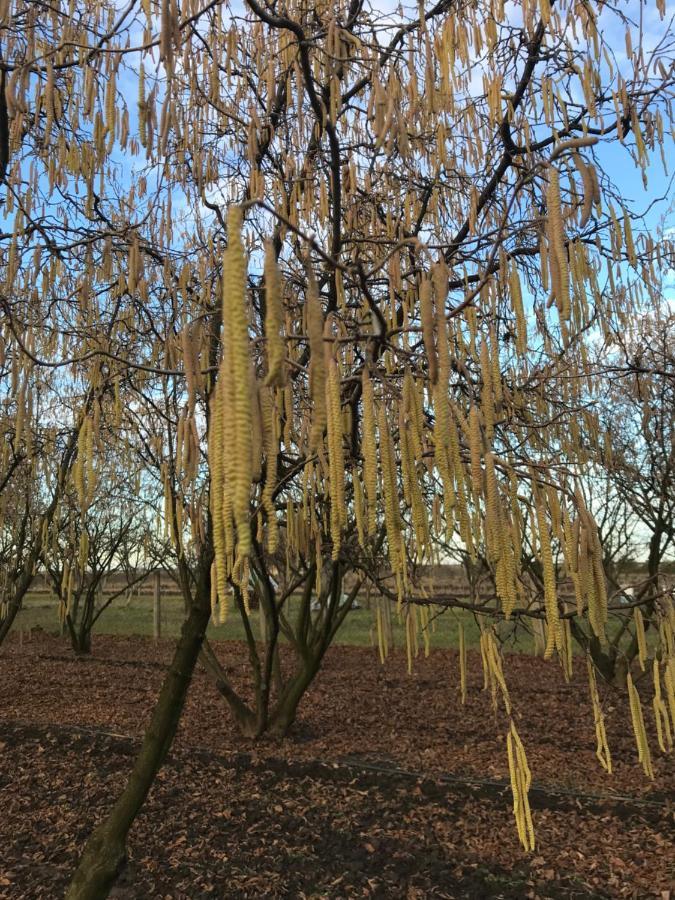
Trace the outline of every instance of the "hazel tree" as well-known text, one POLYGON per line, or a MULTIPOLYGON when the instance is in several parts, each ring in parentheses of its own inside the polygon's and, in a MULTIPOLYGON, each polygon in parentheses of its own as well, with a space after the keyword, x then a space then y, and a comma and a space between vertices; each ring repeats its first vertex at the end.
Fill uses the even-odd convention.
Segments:
POLYGON ((128 118, 117 107, 115 68, 121 59, 117 52, 127 37, 130 8, 121 12, 108 3, 54 4, 48 8, 32 0, 13 0, 0 5, 0 358, 4 437, 0 462, 0 491, 13 490, 14 476, 21 477, 31 496, 31 518, 8 542, 13 556, 9 588, 3 595, 0 642, 10 630, 54 524, 54 516, 73 476, 82 430, 93 415, 93 406, 107 389, 106 377, 92 353, 106 349, 116 315, 103 323, 98 318, 105 304, 98 300, 109 291, 105 271, 96 267, 109 253, 116 229, 109 217, 113 208, 123 215, 124 203, 117 189, 110 156, 114 146, 124 147, 128 118), (91 326, 95 320, 101 327, 90 328, 86 345, 82 344, 84 322, 91 326))
MULTIPOLYGON (((65 491, 55 515, 49 545, 43 548, 41 561, 48 581, 58 602, 58 618, 69 636, 74 652, 79 655, 90 653, 93 628, 110 607, 133 590, 164 562, 168 554, 167 543, 154 527, 155 521, 156 494, 139 468, 134 472, 129 465, 131 454, 119 444, 118 436, 100 429, 97 451, 97 477, 86 482, 83 476, 77 479, 78 485, 65 491)), ((92 446, 88 458, 92 459, 95 452, 92 446)))
MULTIPOLYGON (((622 683, 635 660, 643 673, 649 663, 654 665, 653 677, 658 680, 658 658, 667 659, 660 638, 650 649, 645 635, 660 627, 662 608, 673 600, 674 590, 664 571, 675 545, 675 489, 675 359, 672 348, 675 331, 675 318, 664 300, 620 334, 614 335, 609 350, 597 366, 606 379, 602 399, 605 441, 600 449, 601 465, 606 477, 628 515, 647 552, 644 578, 634 586, 629 597, 625 593, 620 626, 605 646, 590 641, 590 649, 599 670, 608 678, 622 683)), ((574 628, 586 647, 590 637, 584 632, 584 623, 578 622, 574 628)), ((655 694, 660 691, 655 682, 655 694)))
MULTIPOLYGON (((286 729, 341 620, 344 574, 357 572, 354 590, 371 583, 408 623, 408 641, 425 618, 415 610, 415 571, 455 547, 487 561, 495 581, 494 599, 481 605, 483 662, 495 704, 503 710, 516 821, 523 847, 534 848, 534 829, 527 798, 530 774, 492 621, 531 618, 545 626, 545 654, 571 665, 571 621, 582 622, 602 645, 611 611, 598 532, 578 479, 605 438, 591 400, 599 388, 588 350, 596 336, 619 332, 652 300, 651 287, 672 259, 671 243, 653 237, 613 174, 616 153, 649 184, 655 158, 665 166, 671 126, 673 32, 662 5, 573 2, 466 3, 444 0, 384 14, 364 3, 247 2, 242 10, 223 2, 147 2, 118 11, 96 1, 75 10, 10 4, 3 16, 5 76, 23 92, 7 169, 17 215, 4 259, 4 332, 33 367, 57 367, 138 417, 141 452, 164 487, 163 518, 173 543, 188 615, 130 782, 86 847, 68 896, 99 897, 108 891, 124 857, 126 834, 170 745, 209 620, 232 605, 247 629, 257 688, 252 706, 233 694, 212 651, 211 667, 241 724, 252 733, 286 729), (287 633, 297 652, 298 669, 289 676, 277 667, 278 634, 287 633), (250 630, 250 596, 262 603, 270 627, 260 650, 250 630), (543 589, 531 596, 521 563, 525 546, 539 562, 543 589), (575 583, 573 604, 557 594, 563 573, 575 583), (45 209, 56 230, 24 224, 45 209), (300 617, 289 621, 290 597, 302 593, 300 617)), ((665 596, 658 608, 660 716, 674 710, 673 605, 665 596)), ((653 774, 640 701, 629 672, 627 685, 641 762, 653 774)), ((593 667, 589 674, 601 763, 611 767, 593 667)), ((80 440, 73 480, 89 464, 87 440, 80 440)))

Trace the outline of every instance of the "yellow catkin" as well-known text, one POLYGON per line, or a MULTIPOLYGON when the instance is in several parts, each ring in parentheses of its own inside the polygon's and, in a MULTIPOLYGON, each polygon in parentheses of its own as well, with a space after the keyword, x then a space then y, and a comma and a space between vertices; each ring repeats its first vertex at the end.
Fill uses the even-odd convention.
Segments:
POLYGON ((585 599, 583 594, 579 569, 579 536, 580 522, 578 517, 572 523, 566 510, 563 514, 564 550, 566 569, 569 576, 572 580, 575 592, 576 610, 578 617, 583 614, 585 599))
POLYGON ((406 413, 404 403, 399 404, 399 443, 401 462, 401 466, 403 489, 403 501, 407 506, 411 506, 411 484, 414 479, 414 458, 410 447, 411 441, 409 423, 406 413))
POLYGON ((485 523, 486 541, 488 557, 491 562, 498 562, 501 555, 501 546, 504 535, 504 525, 501 519, 500 501, 493 455, 489 450, 485 455, 486 482, 485 523))
POLYGON ((517 267, 514 263, 509 270, 509 281, 511 300, 516 320, 516 348, 520 357, 524 356, 527 351, 527 343, 528 339, 526 319, 524 312, 520 279, 517 267))
POLYGON ((489 442, 493 436, 495 415, 493 389, 492 388, 492 369, 489 349, 487 340, 481 341, 480 360, 482 384, 481 395, 481 405, 485 426, 486 437, 489 442))
POLYGON ((430 552, 431 543, 426 509, 421 486, 421 475, 417 472, 416 462, 421 456, 421 448, 420 437, 418 433, 414 400, 415 391, 410 374, 406 373, 404 381, 403 402, 399 408, 399 440, 404 491, 404 499, 411 509, 413 529, 419 558, 423 557, 426 552, 430 552))
POLYGON ((598 141, 598 137, 587 135, 569 139, 558 144, 553 151, 549 160, 554 160, 563 154, 570 151, 588 147, 595 145, 598 141))
POLYGON ((660 678, 659 663, 656 657, 653 661, 653 674, 654 692, 653 705, 657 735, 658 744, 662 752, 666 753, 671 751, 673 747, 673 733, 675 730, 675 720, 672 729, 669 719, 668 710, 662 696, 660 678))
POLYGON ((569 317, 570 307, 568 262, 564 239, 564 230, 561 206, 559 178, 558 172, 554 166, 549 169, 549 181, 547 193, 547 201, 549 236, 549 260, 551 272, 551 277, 556 303, 561 319, 566 321, 569 317))
POLYGON ((223 452, 225 441, 225 418, 224 409, 225 379, 219 379, 211 398, 210 420, 208 436, 208 458, 211 478, 210 489, 210 497, 215 557, 214 562, 217 593, 221 603, 225 595, 227 578, 226 563, 226 546, 224 512, 225 474, 223 452))
POLYGON ((144 67, 142 64, 139 71, 138 92, 138 110, 139 136, 142 147, 147 148, 147 133, 148 111, 147 101, 145 95, 145 76, 144 67))
POLYGON ((461 621, 458 629, 459 639, 459 656, 460 678, 460 693, 462 705, 466 703, 467 691, 467 662, 466 643, 464 625, 461 621))
POLYGON ((427 357, 429 376, 433 385, 438 381, 438 361, 435 343, 434 328, 434 312, 431 291, 431 283, 429 279, 425 277, 421 280, 419 292, 420 294, 420 307, 423 341, 427 357))
POLYGON ((472 405, 469 414, 469 436, 472 486, 476 496, 480 496, 482 489, 482 468, 481 464, 482 446, 482 442, 479 409, 474 405, 472 405))
POLYGON ((402 524, 400 511, 396 463, 393 444, 384 406, 379 409, 379 444, 381 471, 382 493, 384 499, 385 519, 389 558, 393 574, 396 578, 399 603, 402 599, 403 584, 405 571, 405 554, 402 537, 402 524))
POLYGON ((485 630, 482 634, 481 638, 484 644, 484 656, 488 679, 488 683, 490 687, 492 696, 493 707, 497 709, 497 686, 501 691, 502 697, 507 715, 511 714, 511 703, 503 672, 501 658, 494 633, 490 630, 485 630))
POLYGON ((446 535, 451 541, 453 529, 453 510, 456 503, 455 490, 453 480, 453 461, 451 449, 451 433, 450 410, 447 394, 447 388, 440 383, 435 386, 433 391, 435 420, 434 427, 434 457, 443 488, 443 504, 446 523, 446 535))
POLYGON ((671 657, 666 661, 664 675, 664 689, 666 693, 671 722, 673 727, 673 732, 675 735, 675 658, 671 657))
POLYGON ((403 383, 403 402, 406 418, 410 426, 411 450, 415 461, 421 461, 423 449, 424 419, 422 405, 409 367, 405 373, 403 383))
POLYGON ((520 841, 526 851, 533 851, 535 847, 535 837, 529 802, 529 790, 531 783, 531 775, 522 743, 516 729, 515 724, 511 720, 509 732, 507 734, 507 751, 513 800, 513 809, 520 841))
POLYGON ((592 177, 590 173, 589 168, 578 153, 574 153, 572 157, 576 168, 582 178, 583 190, 582 204, 580 216, 580 227, 584 228, 588 222, 592 213, 594 196, 594 189, 592 177))
POLYGON ((489 331, 489 343, 491 350, 490 354, 491 374, 491 385, 494 397, 494 403, 497 410, 500 409, 503 403, 503 393, 501 369, 501 364, 497 334, 495 326, 491 325, 489 331))
POLYGON ((190 326, 186 324, 181 331, 181 347, 183 355, 184 368, 186 380, 188 407, 188 417, 193 414, 195 406, 198 380, 199 376, 198 365, 198 359, 196 351, 196 345, 191 332, 190 326))
POLYGON ((247 556, 243 558, 242 567, 242 571, 240 579, 240 586, 242 599, 244 610, 248 617, 250 614, 250 568, 249 557, 247 556))
POLYGON ((377 459, 376 440, 375 407, 373 387, 368 371, 364 368, 362 375, 362 424, 363 482, 367 503, 367 532, 369 537, 373 537, 376 531, 377 519, 377 459))
POLYGON ((634 607, 634 614, 635 635, 638 649, 638 658, 641 669, 644 673, 646 667, 647 655, 646 640, 643 616, 639 607, 634 607))
POLYGON ((508 520, 508 514, 501 501, 496 477, 494 457, 489 450, 485 456, 486 487, 485 522, 486 545, 488 560, 495 565, 495 580, 497 592, 502 602, 505 619, 509 619, 517 600, 517 579, 515 555, 511 539, 511 530, 508 520))
POLYGON ((264 384, 282 387, 286 384, 285 358, 285 343, 282 332, 283 322, 283 305, 282 300, 281 277, 273 243, 269 240, 266 244, 264 273, 265 287, 265 335, 267 344, 268 371, 264 384))
POLYGON ((381 663, 384 664, 386 656, 385 647, 383 623, 383 616, 379 598, 377 599, 375 608, 376 616, 376 623, 378 643, 378 649, 381 663))
POLYGON ((215 623, 217 619, 217 603, 218 597, 217 580, 216 565, 215 560, 212 563, 210 573, 210 601, 212 621, 215 623))
POLYGON ((555 571, 549 530, 544 503, 540 489, 535 489, 535 508, 544 586, 544 604, 546 613, 547 633, 547 642, 543 658, 550 658, 555 648, 562 649, 562 641, 561 626, 558 608, 555 571))
POLYGON ((173 71, 173 25, 171 0, 161 0, 160 39, 160 57, 164 62, 166 69, 169 74, 173 71))
POLYGON ((597 687, 597 682, 591 658, 587 658, 587 664, 589 684, 589 690, 592 704, 596 737, 596 755, 602 767, 606 770, 608 774, 612 774, 612 763, 611 756, 607 740, 604 717, 597 687))
POLYGON ((558 538, 562 539, 562 515, 557 490, 552 485, 546 485, 546 493, 551 520, 551 526, 553 535, 558 538))
POLYGON ((316 451, 321 443, 326 425, 326 404, 325 400, 326 366, 323 344, 324 322, 323 312, 315 279, 312 270, 308 266, 307 312, 306 316, 308 337, 310 350, 310 394, 312 402, 310 444, 310 451, 316 451))
POLYGON ((342 526, 346 523, 345 492, 345 466, 343 446, 340 389, 340 376, 336 360, 331 357, 328 364, 328 376, 326 382, 327 431, 329 462, 330 512, 330 521, 332 544, 332 559, 337 560, 340 551, 342 526))
POLYGON ((440 386, 447 396, 448 381, 450 373, 450 350, 446 312, 446 304, 448 276, 446 266, 442 262, 433 266, 432 277, 435 295, 436 317, 437 353, 438 363, 438 378, 440 386))
POLYGON ((24 434, 24 427, 26 408, 26 397, 28 378, 27 376, 23 381, 17 395, 17 399, 15 423, 14 437, 13 446, 15 454, 19 452, 24 434))
POLYGON ((627 685, 633 729, 635 737, 639 760, 647 777, 654 779, 650 750, 647 739, 639 694, 633 683, 632 676, 628 672, 627 679, 627 685))
MULTIPOLYGON (((232 487, 232 504, 237 533, 237 555, 242 560, 251 552, 251 535, 249 506, 252 476, 252 426, 248 321, 246 305, 246 255, 241 237, 242 219, 241 207, 231 206, 227 215, 228 242, 223 261, 223 330, 229 345, 228 355, 229 371, 223 374, 231 381, 233 409, 223 409, 227 418, 224 428, 233 428, 235 437, 235 448, 234 483, 232 487)), ((229 405, 226 397, 225 408, 229 405)))
POLYGON ((262 472, 263 434, 262 418, 260 408, 259 387, 254 366, 251 365, 249 371, 249 382, 251 417, 252 428, 251 433, 251 478, 253 483, 260 483, 262 472))
POLYGON ((273 401, 271 391, 263 386, 260 390, 260 405, 263 435, 263 446, 265 457, 265 481, 262 494, 262 505, 266 515, 268 542, 268 549, 271 554, 276 551, 278 542, 278 526, 274 499, 277 477, 277 465, 278 443, 275 427, 275 417, 273 401))
POLYGON ((365 519, 365 503, 362 482, 360 478, 354 475, 352 480, 354 495, 354 516, 356 524, 359 544, 362 548, 365 548, 366 542, 365 519))

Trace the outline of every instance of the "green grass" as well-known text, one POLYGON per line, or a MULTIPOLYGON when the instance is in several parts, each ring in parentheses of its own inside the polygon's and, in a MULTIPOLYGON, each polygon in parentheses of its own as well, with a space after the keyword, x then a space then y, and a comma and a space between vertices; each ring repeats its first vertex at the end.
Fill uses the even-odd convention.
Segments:
MULTIPOLYGON (((151 636, 153 632, 153 609, 150 595, 132 599, 128 606, 123 603, 112 604, 100 617, 94 628, 94 634, 135 635, 151 636)), ((463 611, 447 611, 437 616, 431 626, 431 647, 456 647, 458 643, 458 632, 460 621, 464 624, 467 645, 474 645, 478 643, 479 629, 473 615, 463 611)), ((59 634, 58 607, 56 601, 47 595, 28 594, 13 626, 14 630, 22 629, 27 631, 38 626, 48 633, 59 634)), ((355 646, 370 646, 375 635, 373 612, 367 609, 353 609, 346 617, 336 637, 336 644, 355 646)), ((162 637, 177 637, 184 618, 182 599, 176 595, 163 595, 162 600, 162 637)), ((217 640, 245 640, 244 630, 239 616, 232 611, 224 625, 209 624, 208 637, 217 640)), ((532 637, 521 628, 506 641, 506 650, 531 651, 533 647, 532 637)), ((404 627, 392 613, 394 646, 405 647, 404 627)), ((292 597, 286 615, 292 619, 297 611, 299 600, 292 597)), ((255 633, 259 635, 259 614, 253 609, 251 616, 255 633)), ((502 627, 510 632, 511 626, 503 623, 502 627)))

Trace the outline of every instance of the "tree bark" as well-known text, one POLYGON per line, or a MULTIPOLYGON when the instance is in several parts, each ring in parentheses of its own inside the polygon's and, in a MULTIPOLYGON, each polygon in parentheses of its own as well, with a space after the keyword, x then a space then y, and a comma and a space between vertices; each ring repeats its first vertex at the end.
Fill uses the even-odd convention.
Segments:
POLYGON ((126 841, 129 830, 144 802, 157 774, 167 755, 176 732, 189 686, 202 645, 210 615, 210 603, 199 594, 191 608, 185 623, 170 667, 163 683, 158 700, 126 787, 107 817, 91 834, 66 896, 66 900, 100 900, 107 897, 126 860, 126 841))
POLYGON ((27 567, 15 583, 13 596, 8 605, 6 616, 0 623, 0 646, 11 629, 15 618, 21 608, 23 599, 29 588, 33 579, 32 571, 33 571, 34 560, 32 560, 30 570, 27 567))
POLYGON ((13 599, 8 605, 5 617, 0 623, 0 646, 11 629, 16 616, 21 606, 21 599, 13 599))
POLYGON ((278 702, 268 722, 268 732, 275 737, 285 737, 295 721, 299 705, 307 690, 318 673, 324 653, 318 652, 315 657, 307 661, 301 669, 290 681, 285 692, 278 702))

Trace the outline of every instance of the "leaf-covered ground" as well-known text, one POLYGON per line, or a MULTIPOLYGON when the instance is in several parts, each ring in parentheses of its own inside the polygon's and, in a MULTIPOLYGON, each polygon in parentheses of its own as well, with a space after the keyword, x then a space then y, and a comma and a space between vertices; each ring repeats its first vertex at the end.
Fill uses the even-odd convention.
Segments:
MULTIPOLYGON (((650 784, 639 767, 624 698, 605 689, 604 702, 615 773, 609 778, 597 763, 584 665, 568 686, 555 664, 524 656, 507 656, 505 671, 534 780, 531 798, 537 835, 537 851, 526 855, 519 847, 512 817, 502 713, 495 715, 483 686, 479 654, 471 654, 468 705, 459 703, 456 653, 436 650, 408 676, 401 653, 382 667, 369 649, 334 648, 303 706, 294 733, 285 741, 254 744, 237 737, 223 703, 202 671, 195 677, 176 746, 131 834, 129 863, 115 893, 120 898, 282 897, 299 898, 667 897, 675 881, 673 826, 675 766, 652 745, 657 780, 650 784)), ((84 839, 120 789, 133 757, 173 646, 136 638, 97 637, 92 659, 75 660, 61 641, 43 636, 28 643, 5 643, 0 659, 0 897, 53 898, 61 897, 84 839)), ((244 684, 245 650, 240 644, 224 644, 216 649, 237 683, 244 684)), ((650 685, 644 680, 645 717, 653 739, 650 685)))

